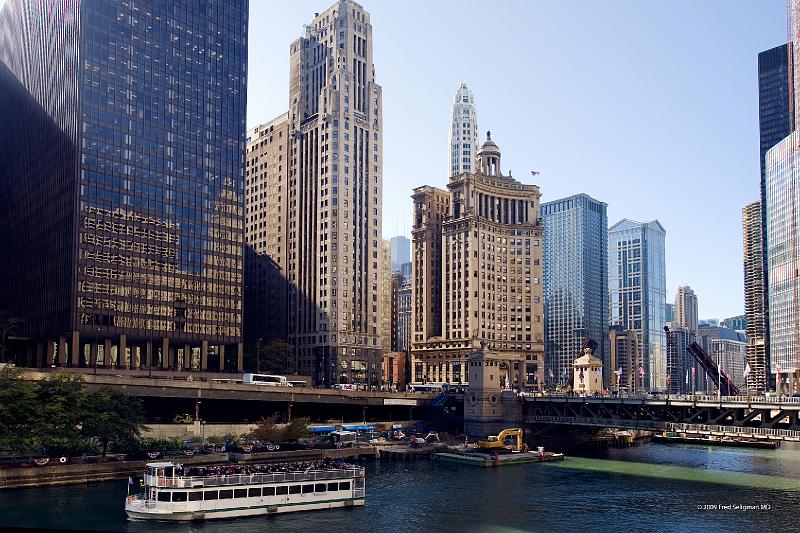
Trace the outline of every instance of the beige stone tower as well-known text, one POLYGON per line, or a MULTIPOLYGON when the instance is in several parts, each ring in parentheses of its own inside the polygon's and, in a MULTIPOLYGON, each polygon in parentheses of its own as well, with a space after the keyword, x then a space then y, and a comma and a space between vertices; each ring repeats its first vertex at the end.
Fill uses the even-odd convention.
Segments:
POLYGON ((300 373, 312 375, 317 383, 349 382, 380 385, 382 307, 379 302, 381 293, 382 159, 382 114, 381 87, 375 83, 372 28, 369 15, 360 4, 347 0, 341 0, 306 24, 304 36, 292 43, 290 49, 289 133, 291 140, 287 189, 287 215, 288 338, 294 348, 300 373))
POLYGON ((544 333, 542 291, 542 225, 539 206, 540 192, 538 186, 524 184, 501 172, 501 152, 488 133, 487 139, 476 154, 477 173, 464 173, 451 177, 448 186, 449 202, 435 200, 445 197, 444 191, 430 187, 415 188, 414 263, 414 331, 412 335, 411 382, 466 383, 468 379, 466 368, 473 339, 479 339, 493 352, 512 363, 509 386, 520 389, 533 383, 535 372, 543 376, 544 333), (440 212, 433 207, 448 205, 450 210, 442 218, 440 234, 434 223, 440 212), (439 283, 442 304, 436 305, 432 295, 439 283), (441 241, 441 259, 430 253, 437 246, 437 236, 441 241), (440 330, 432 323, 439 315, 441 319, 440 330))

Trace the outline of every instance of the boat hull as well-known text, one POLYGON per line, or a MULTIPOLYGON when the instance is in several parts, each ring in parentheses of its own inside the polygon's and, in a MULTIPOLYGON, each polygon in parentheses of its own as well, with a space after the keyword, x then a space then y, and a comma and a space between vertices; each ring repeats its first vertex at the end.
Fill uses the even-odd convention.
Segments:
POLYGON ((269 505, 239 508, 187 511, 161 511, 136 509, 126 506, 125 512, 130 520, 184 521, 218 519, 233 518, 274 514, 292 512, 339 508, 343 507, 364 506, 365 498, 354 498, 356 499, 333 500, 302 503, 295 503, 276 505, 269 505))

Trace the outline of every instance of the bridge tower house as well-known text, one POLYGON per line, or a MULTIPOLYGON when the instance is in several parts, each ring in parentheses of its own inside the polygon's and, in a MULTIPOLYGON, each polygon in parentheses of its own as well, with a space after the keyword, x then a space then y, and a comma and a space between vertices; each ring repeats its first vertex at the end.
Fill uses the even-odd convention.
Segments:
POLYGON ((503 383, 513 383, 514 364, 499 353, 487 350, 484 342, 474 341, 473 350, 468 359, 468 386, 465 397, 464 414, 464 432, 471 437, 484 437, 497 434, 505 428, 519 426, 522 421, 522 413, 520 401, 513 390, 504 390, 503 383))

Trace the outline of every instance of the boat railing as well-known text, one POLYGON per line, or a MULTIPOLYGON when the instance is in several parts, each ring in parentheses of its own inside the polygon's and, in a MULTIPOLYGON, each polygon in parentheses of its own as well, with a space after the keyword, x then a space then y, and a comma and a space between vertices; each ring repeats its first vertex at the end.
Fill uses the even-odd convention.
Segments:
POLYGON ((147 474, 143 477, 147 486, 174 488, 211 487, 219 486, 259 484, 302 481, 309 481, 348 478, 363 478, 365 474, 362 468, 350 468, 348 469, 326 470, 313 470, 305 472, 262 473, 240 474, 229 474, 202 476, 194 476, 164 477, 147 474))

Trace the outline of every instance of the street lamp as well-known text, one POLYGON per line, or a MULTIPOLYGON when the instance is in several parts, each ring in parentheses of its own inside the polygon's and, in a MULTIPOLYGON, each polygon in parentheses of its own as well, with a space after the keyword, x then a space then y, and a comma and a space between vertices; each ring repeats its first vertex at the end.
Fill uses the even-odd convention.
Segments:
POLYGON ((258 339, 257 350, 257 373, 260 373, 260 348, 262 340, 261 338, 258 339))

